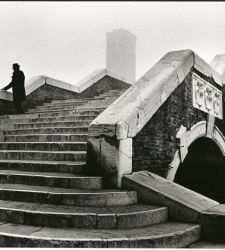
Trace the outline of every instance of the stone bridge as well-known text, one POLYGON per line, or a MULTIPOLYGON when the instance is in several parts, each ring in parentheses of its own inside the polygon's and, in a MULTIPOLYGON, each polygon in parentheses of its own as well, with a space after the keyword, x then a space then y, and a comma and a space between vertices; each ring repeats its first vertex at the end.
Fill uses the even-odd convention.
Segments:
POLYGON ((215 246, 215 242, 224 242, 225 230, 225 181, 225 157, 224 86, 224 77, 192 51, 186 50, 169 52, 138 80, 134 84, 135 68, 135 37, 127 31, 116 30, 115 34, 108 34, 109 45, 107 68, 97 70, 79 82, 76 86, 45 76, 39 76, 31 79, 26 88, 27 99, 24 105, 25 115, 13 115, 12 95, 7 92, 0 92, 0 108, 2 116, 0 118, 0 247, 121 247, 195 247, 194 242, 205 240, 214 242, 211 246, 215 246), (122 51, 116 47, 121 41, 123 50, 125 42, 129 49, 122 51), (115 54, 121 56, 117 62, 115 54))

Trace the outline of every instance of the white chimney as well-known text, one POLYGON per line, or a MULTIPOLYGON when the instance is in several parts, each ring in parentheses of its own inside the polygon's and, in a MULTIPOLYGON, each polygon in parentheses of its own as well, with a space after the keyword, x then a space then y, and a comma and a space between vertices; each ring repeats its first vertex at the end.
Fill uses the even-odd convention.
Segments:
POLYGON ((107 33, 107 43, 106 64, 107 72, 111 73, 120 77, 126 81, 130 83, 134 83, 136 79, 136 36, 127 30, 123 29, 119 29, 107 33))

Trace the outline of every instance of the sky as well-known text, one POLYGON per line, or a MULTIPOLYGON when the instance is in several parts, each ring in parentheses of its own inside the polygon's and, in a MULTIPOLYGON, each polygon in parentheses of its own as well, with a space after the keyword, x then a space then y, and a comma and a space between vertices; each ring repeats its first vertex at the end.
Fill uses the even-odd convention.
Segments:
POLYGON ((12 63, 19 63, 26 76, 26 80, 37 75, 46 75, 70 83, 74 84, 91 72, 99 68, 106 68, 106 33, 116 29, 123 28, 128 30, 137 36, 136 51, 136 66, 137 80, 145 73, 164 55, 170 51, 186 49, 191 49, 210 64, 215 55, 225 53, 225 2, 139 2, 82 2, 68 2, 64 1, 58 2, 28 2, 8 2, 0 1, 0 89, 11 81, 12 63))

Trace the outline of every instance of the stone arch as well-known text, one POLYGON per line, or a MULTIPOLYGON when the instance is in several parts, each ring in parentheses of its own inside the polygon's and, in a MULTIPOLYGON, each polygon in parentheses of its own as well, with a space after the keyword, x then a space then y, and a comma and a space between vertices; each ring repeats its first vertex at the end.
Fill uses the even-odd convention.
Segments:
POLYGON ((181 127, 177 134, 177 137, 180 142, 179 143, 180 149, 176 151, 173 160, 170 164, 169 170, 167 175, 167 179, 174 181, 175 176, 178 170, 179 165, 183 162, 188 153, 188 149, 191 144, 199 138, 204 137, 211 139, 219 148, 222 154, 225 155, 225 138, 222 133, 218 128, 218 127, 214 126, 213 133, 207 135, 207 122, 205 121, 201 121, 192 126, 190 130, 188 132, 185 127, 181 126, 181 127))

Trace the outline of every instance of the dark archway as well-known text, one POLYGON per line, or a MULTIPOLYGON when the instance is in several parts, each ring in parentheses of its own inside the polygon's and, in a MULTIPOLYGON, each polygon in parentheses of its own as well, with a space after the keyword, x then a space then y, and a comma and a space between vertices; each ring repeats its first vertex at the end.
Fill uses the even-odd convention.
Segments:
POLYGON ((221 203, 225 203, 225 159, 221 151, 215 142, 209 138, 201 137, 195 141, 190 145, 188 149, 188 153, 183 163, 179 167, 174 180, 177 183, 192 190, 204 195, 221 203))

